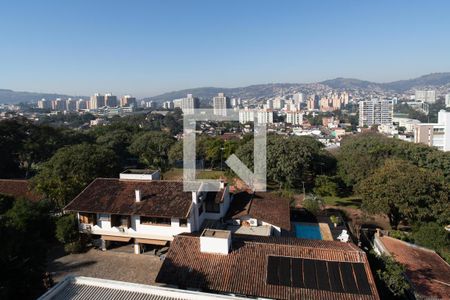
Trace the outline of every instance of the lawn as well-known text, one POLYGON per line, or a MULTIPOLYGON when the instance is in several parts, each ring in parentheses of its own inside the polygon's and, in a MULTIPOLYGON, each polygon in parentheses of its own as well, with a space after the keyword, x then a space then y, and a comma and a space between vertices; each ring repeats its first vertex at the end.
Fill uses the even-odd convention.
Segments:
POLYGON ((360 198, 356 196, 345 197, 329 196, 325 196, 327 197, 323 197, 324 201, 324 204, 332 206, 349 207, 359 209, 361 206, 361 200, 360 198))
MULTIPOLYGON (((226 177, 224 171, 216 170, 197 170, 196 174, 196 178, 199 179, 218 179, 222 177, 226 177)), ((173 168, 163 174, 163 179, 166 180, 182 180, 183 178, 183 169, 181 168, 173 168)))

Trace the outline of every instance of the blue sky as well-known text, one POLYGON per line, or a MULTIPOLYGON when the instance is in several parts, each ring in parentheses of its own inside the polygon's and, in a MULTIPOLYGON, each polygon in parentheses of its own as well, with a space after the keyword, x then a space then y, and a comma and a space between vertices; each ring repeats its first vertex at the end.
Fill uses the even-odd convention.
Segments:
POLYGON ((19 90, 68 93, 74 95, 89 95, 95 92, 112 92, 119 95, 129 93, 142 97, 180 89, 206 86, 233 87, 272 82, 312 82, 339 77, 350 77, 381 82, 411 78, 428 73, 450 71, 450 1, 406 1, 400 0, 354 1, 348 0, 312 1, 223 0, 193 1, 122 1, 108 0, 41 1, 0 0, 0 88, 19 90))

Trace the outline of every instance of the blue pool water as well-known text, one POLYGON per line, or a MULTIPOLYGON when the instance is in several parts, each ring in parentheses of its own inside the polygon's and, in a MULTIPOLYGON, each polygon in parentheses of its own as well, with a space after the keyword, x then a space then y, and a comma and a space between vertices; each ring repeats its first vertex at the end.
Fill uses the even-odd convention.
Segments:
POLYGON ((294 223, 295 230, 295 234, 297 238, 311 239, 322 240, 320 229, 318 225, 312 225, 301 223, 294 223))

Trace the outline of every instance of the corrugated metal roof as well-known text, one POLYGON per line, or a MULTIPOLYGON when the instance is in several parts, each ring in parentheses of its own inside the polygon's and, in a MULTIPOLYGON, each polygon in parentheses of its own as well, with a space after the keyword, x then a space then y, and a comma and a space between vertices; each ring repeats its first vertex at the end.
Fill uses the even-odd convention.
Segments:
POLYGON ((90 300, 94 299, 99 300, 201 300, 224 299, 243 299, 234 296, 211 294, 201 292, 175 289, 171 288, 139 284, 110 280, 86 277, 78 276, 69 276, 56 285, 39 298, 37 300, 90 300))

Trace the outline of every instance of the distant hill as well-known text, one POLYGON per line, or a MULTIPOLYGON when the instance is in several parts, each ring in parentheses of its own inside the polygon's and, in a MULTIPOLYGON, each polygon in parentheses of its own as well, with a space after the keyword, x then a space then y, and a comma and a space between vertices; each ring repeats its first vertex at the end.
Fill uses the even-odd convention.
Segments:
POLYGON ((0 103, 6 103, 15 104, 23 102, 25 103, 30 102, 35 102, 43 98, 50 100, 57 98, 68 98, 70 97, 78 99, 79 98, 86 98, 84 97, 75 97, 67 95, 62 94, 48 93, 39 93, 31 92, 15 91, 7 89, 0 89, 0 103))
MULTIPOLYGON (((318 91, 326 91, 332 89, 363 90, 368 91, 403 92, 426 88, 430 89, 434 89, 446 92, 450 90, 450 72, 444 73, 434 73, 422 76, 417 78, 386 83, 380 83, 348 78, 338 78, 324 81, 317 83, 304 84, 298 83, 272 83, 233 88, 204 87, 180 90, 166 93, 156 96, 144 98, 145 100, 149 100, 157 102, 162 102, 184 97, 188 94, 192 94, 204 101, 210 101, 218 92, 223 92, 230 97, 238 97, 244 99, 258 99, 275 97, 284 93, 292 93, 300 91, 310 93, 314 93, 318 91)), ((51 99, 72 97, 67 95, 46 93, 16 92, 11 90, 0 89, 0 103, 14 103, 36 101, 42 98, 51 99)))

